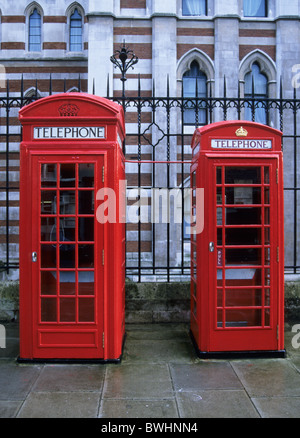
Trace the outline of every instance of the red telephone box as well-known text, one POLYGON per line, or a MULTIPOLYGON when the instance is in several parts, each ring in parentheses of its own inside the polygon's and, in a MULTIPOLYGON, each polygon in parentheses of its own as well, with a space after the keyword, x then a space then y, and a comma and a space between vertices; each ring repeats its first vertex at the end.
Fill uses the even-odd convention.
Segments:
POLYGON ((284 356, 284 303, 283 218, 283 172, 281 144, 282 133, 267 126, 251 122, 231 121, 212 124, 195 130, 192 143, 191 185, 193 189, 193 209, 198 215, 195 192, 197 188, 204 188, 204 226, 202 231, 191 236, 192 269, 191 274, 191 334, 200 357, 217 357, 227 355, 266 355, 280 357, 284 356))
POLYGON ((21 109, 19 115, 23 130, 23 140, 21 144, 20 183, 20 360, 56 359, 81 360, 117 361, 121 359, 125 327, 125 222, 124 217, 125 195, 122 184, 125 179, 125 169, 122 143, 125 133, 124 117, 122 107, 105 99, 82 93, 67 93, 43 98, 21 109), (112 192, 115 196, 115 210, 115 220, 106 216, 105 203, 112 192))

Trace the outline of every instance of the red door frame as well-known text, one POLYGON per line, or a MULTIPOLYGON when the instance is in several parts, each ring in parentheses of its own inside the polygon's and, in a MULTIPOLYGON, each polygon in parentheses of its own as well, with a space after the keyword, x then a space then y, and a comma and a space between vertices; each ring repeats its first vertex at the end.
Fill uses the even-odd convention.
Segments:
MULTIPOLYGON (((278 208, 279 204, 276 178, 278 173, 278 161, 277 157, 273 158, 263 159, 252 155, 250 161, 248 157, 239 158, 211 159, 208 160, 209 171, 208 176, 210 182, 213 181, 212 188, 214 192, 209 198, 210 205, 209 209, 212 213, 212 221, 209 231, 209 241, 215 242, 215 248, 214 252, 209 253, 209 271, 210 285, 209 298, 210 320, 209 324, 210 328, 210 338, 209 342, 211 351, 233 351, 274 350, 278 349, 277 329, 278 321, 278 306, 279 282, 277 265, 279 261, 277 258, 277 248, 279 248, 278 223, 279 212, 278 208), (260 327, 245 327, 241 328, 235 327, 216 327, 217 291, 217 277, 216 275, 218 262, 217 232, 217 214, 216 210, 217 206, 216 193, 216 166, 232 166, 255 167, 270 166, 270 182, 269 186, 270 192, 270 249, 271 253, 270 258, 270 273, 271 283, 270 287, 271 295, 270 309, 271 315, 270 327, 258 328, 260 327)), ((223 264, 223 273, 225 268, 225 264, 221 261, 223 264)), ((262 261, 262 269, 266 269, 262 261)))
MULTIPOLYGON (((19 362, 39 360, 37 354, 41 355, 41 348, 33 355, 33 344, 37 344, 37 322, 34 313, 38 313, 36 298, 38 283, 37 279, 33 280, 32 252, 37 252, 35 248, 38 236, 33 239, 38 231, 37 227, 33 230, 32 225, 40 213, 40 208, 32 188, 33 180, 37 184, 37 178, 33 163, 36 157, 41 157, 79 161, 84 156, 89 163, 92 157, 103 157, 103 169, 98 174, 98 187, 95 186, 95 218, 97 218, 97 210, 101 203, 96 194, 102 186, 115 191, 117 206, 121 204, 124 190, 120 180, 125 180, 125 167, 122 146, 125 136, 125 121, 122 106, 103 98, 83 93, 63 93, 43 98, 22 108, 19 113, 19 118, 23 128, 22 142, 20 146, 20 353, 19 362)), ((70 355, 75 358, 75 352, 81 362, 83 359, 108 362, 117 362, 121 361, 125 332, 125 223, 117 214, 115 223, 105 222, 101 224, 95 221, 97 228, 103 230, 103 239, 98 242, 105 251, 97 255, 97 263, 103 271, 103 290, 99 312, 103 314, 101 320, 101 329, 94 334, 93 345, 97 343, 97 348, 78 349, 70 355), (98 348, 97 354, 93 353, 98 348)), ((62 360, 67 359, 67 355, 59 355, 59 350, 49 346, 49 353, 43 351, 48 360, 57 360, 56 355, 63 356, 62 360)), ((75 343, 82 344, 82 339, 86 333, 82 333, 75 343)), ((47 222, 53 224, 53 220, 47 222)), ((50 283, 54 283, 52 277, 50 283)), ((80 293, 84 292, 80 287, 80 293)))
MULTIPOLYGON (((99 224, 96 220, 96 192, 104 185, 101 176, 103 166, 105 169, 106 153, 94 151, 90 154, 76 150, 74 156, 65 152, 51 151, 43 152, 36 150, 29 152, 27 170, 31 176, 31 186, 29 191, 26 187, 27 195, 23 194, 23 221, 28 221, 28 217, 24 219, 24 212, 32 217, 29 222, 32 226, 27 229, 26 241, 20 242, 22 248, 30 244, 31 251, 37 253, 37 262, 28 261, 28 257, 32 255, 27 246, 27 262, 32 269, 23 274, 22 282, 26 281, 28 291, 34 291, 26 297, 19 296, 23 304, 21 321, 22 325, 21 333, 22 341, 20 347, 20 356, 29 359, 98 359, 104 357, 104 344, 103 340, 104 326, 104 295, 105 285, 107 281, 100 251, 104 248, 104 230, 105 224, 99 224), (94 296, 96 304, 94 309, 95 315, 95 322, 66 323, 68 322, 53 323, 40 321, 40 273, 41 269, 40 262, 41 258, 40 249, 40 169, 42 163, 95 163, 94 204, 95 231, 94 240, 94 267, 95 285, 94 296)), ((62 271, 60 267, 56 266, 56 271, 62 271)), ((75 272, 79 272, 77 267, 75 272)), ((78 303, 78 293, 76 299, 78 303)))

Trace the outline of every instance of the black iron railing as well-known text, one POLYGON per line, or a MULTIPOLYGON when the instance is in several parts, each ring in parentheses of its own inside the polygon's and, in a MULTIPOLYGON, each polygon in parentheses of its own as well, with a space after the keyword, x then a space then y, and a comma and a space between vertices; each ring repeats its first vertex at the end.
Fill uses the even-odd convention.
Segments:
MULTIPOLYGON (((161 97, 156 96, 154 83, 151 97, 145 96, 138 79, 138 90, 134 97, 127 97, 124 86, 121 96, 108 96, 108 98, 122 105, 125 111, 126 131, 125 151, 128 192, 133 198, 128 203, 129 207, 136 203, 136 213, 143 216, 140 221, 127 223, 127 276, 138 281, 157 279, 168 281, 189 275, 190 264, 188 238, 185 233, 185 202, 189 185, 189 171, 191 156, 190 144, 193 131, 203 120, 204 111, 207 124, 223 120, 244 119, 245 108, 250 108, 252 120, 256 120, 257 113, 264 111, 268 124, 283 131, 283 143, 285 174, 285 213, 286 223, 285 246, 286 250, 285 261, 285 271, 295 274, 300 272, 300 228, 299 224, 300 210, 299 192, 300 188, 300 154, 299 147, 300 135, 298 127, 300 119, 300 101, 294 88, 292 98, 277 98, 241 97, 239 91, 236 97, 227 96, 225 79, 223 97, 212 97, 210 89, 206 98, 187 98, 182 95, 178 97, 171 97, 166 83, 166 95, 161 97), (149 220, 153 206, 153 198, 150 193, 154 188, 158 190, 165 189, 177 196, 181 219, 180 223, 173 223, 171 214, 168 222, 163 224, 149 220), (194 112, 194 125, 185 125, 185 111, 194 112)), ((19 109, 40 97, 37 80, 29 94, 24 91, 24 82, 21 78, 18 89, 11 93, 9 80, 5 92, 0 94, 0 109, 1 123, 0 127, 1 165, 0 195, 1 215, 0 251, 1 269, 7 271, 18 267, 18 196, 19 188, 17 163, 19 158, 18 146, 22 136, 21 127, 17 119, 19 109)), ((50 76, 48 94, 52 94, 52 81, 50 76)), ((79 76, 76 88, 81 92, 81 80, 79 76)))

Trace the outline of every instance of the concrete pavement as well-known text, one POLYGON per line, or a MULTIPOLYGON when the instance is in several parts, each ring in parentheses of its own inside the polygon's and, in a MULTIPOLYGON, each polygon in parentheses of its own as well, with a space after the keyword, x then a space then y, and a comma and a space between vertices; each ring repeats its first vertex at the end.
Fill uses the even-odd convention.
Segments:
POLYGON ((287 357, 283 359, 258 359, 210 360, 197 358, 188 332, 189 328, 186 324, 128 324, 126 329, 127 335, 122 364, 54 364, 18 364, 15 359, 18 355, 18 325, 14 323, 6 324, 7 341, 5 349, 0 349, 0 418, 174 418, 244 418, 277 417, 300 418, 300 339, 296 339, 290 327, 286 326, 286 343, 287 357))

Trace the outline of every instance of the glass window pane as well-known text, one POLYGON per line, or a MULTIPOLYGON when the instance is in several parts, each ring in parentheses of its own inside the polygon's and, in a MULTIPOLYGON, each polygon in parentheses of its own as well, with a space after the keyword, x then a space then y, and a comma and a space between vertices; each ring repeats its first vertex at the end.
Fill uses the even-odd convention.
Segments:
POLYGON ((261 245, 261 228, 229 228, 225 230, 225 245, 261 245))
POLYGON ((261 204, 261 187, 225 187, 225 196, 226 204, 261 204))
POLYGON ((56 214, 56 203, 57 195, 56 191, 49 190, 51 191, 42 190, 41 193, 41 214, 47 215, 51 215, 56 214))
POLYGON ((94 241, 94 217, 80 217, 78 221, 78 240, 81 241, 94 241))
POLYGON ((225 167, 225 184, 261 184, 261 167, 243 167, 237 166, 239 167, 225 167))
POLYGON ((41 16, 35 8, 33 12, 30 16, 29 19, 29 51, 40 51, 41 49, 41 16))
POLYGON ((71 217, 65 217, 60 219, 59 240, 61 242, 71 242, 76 240, 75 237, 75 218, 71 217))
MULTIPOLYGON (((261 269, 251 268, 226 268, 225 273, 225 286, 240 285, 242 280, 244 285, 250 285, 261 286, 261 269)), ((218 286, 222 286, 223 274, 221 268, 218 271, 218 286)))
POLYGON ((94 298, 79 298, 78 301, 78 308, 79 306, 78 312, 78 316, 79 322, 93 322, 94 320, 94 298))
POLYGON ((74 13, 71 15, 70 20, 70 51, 81 51, 82 49, 82 17, 79 13, 77 9, 75 9, 74 13))
POLYGON ((234 208, 226 208, 226 225, 252 225, 261 224, 261 208, 257 207, 250 208, 244 207, 238 207, 234 208))
POLYGON ((78 267, 81 268, 93 268, 94 266, 94 245, 82 244, 84 245, 78 245, 78 267))
POLYGON ((75 187, 75 170, 76 172, 75 164, 74 164, 65 163, 60 165, 60 187, 75 187))
POLYGON ((52 242, 57 240, 56 229, 56 218, 52 217, 42 217, 41 220, 41 241, 47 241, 52 242))
POLYGON ((262 309, 250 309, 244 308, 246 309, 226 309, 226 318, 225 327, 242 327, 257 326, 261 326, 262 322, 262 309))
POLYGON ((182 0, 182 15, 189 16, 193 16, 206 15, 206 0, 182 0))
POLYGON ((76 291, 76 278, 75 271, 60 271, 59 282, 60 295, 75 295, 76 291))
POLYGON ((57 165, 55 164, 51 164, 47 163, 41 165, 41 186, 44 187, 55 187, 57 183, 57 172, 56 174, 57 165))
POLYGON ((94 271, 79 271, 78 274, 78 294, 81 295, 94 295, 94 271))
POLYGON ((60 194, 60 214, 65 215, 75 214, 75 191, 61 191, 60 194))
POLYGON ((94 164, 90 163, 83 163, 79 164, 79 187, 94 187, 94 164))
POLYGON ((56 267, 56 245, 48 244, 42 244, 41 247, 41 267, 44 268, 51 268, 56 267))
POLYGON ((90 190, 83 190, 85 191, 80 191, 78 192, 79 200, 79 214, 94 214, 94 191, 90 190))
MULTIPOLYGON (((200 70, 199 65, 197 61, 193 61, 190 69, 183 76, 183 96, 188 98, 192 98, 196 96, 196 94, 198 98, 205 98, 207 95, 207 76, 200 70)), ((205 103, 200 101, 196 102, 195 100, 188 100, 184 102, 185 109, 184 110, 184 124, 190 124, 195 125, 196 123, 201 125, 206 123, 207 116, 206 115, 205 103)))
POLYGON ((266 0, 244 0, 243 4, 244 14, 245 17, 266 17, 266 0))
POLYGON ((75 253, 76 253, 75 249, 75 245, 63 244, 61 244, 59 249, 60 253, 60 268, 75 268, 75 253))
POLYGON ((246 264, 253 265, 251 264, 260 265, 261 263, 261 248, 226 248, 225 252, 226 256, 226 263, 227 265, 234 264, 234 265, 239 264, 246 264))
POLYGON ((56 295, 56 271, 41 271, 41 295, 56 295))
POLYGON ((239 306, 239 307, 246 306, 262 306, 262 289, 238 288, 231 289, 229 288, 225 290, 226 298, 225 303, 226 307, 230 307, 239 306))
POLYGON ((41 321, 44 322, 56 322, 57 318, 56 299, 54 298, 42 298, 41 301, 41 321))
POLYGON ((60 322, 75 322, 76 320, 76 305, 75 298, 60 298, 60 322))

